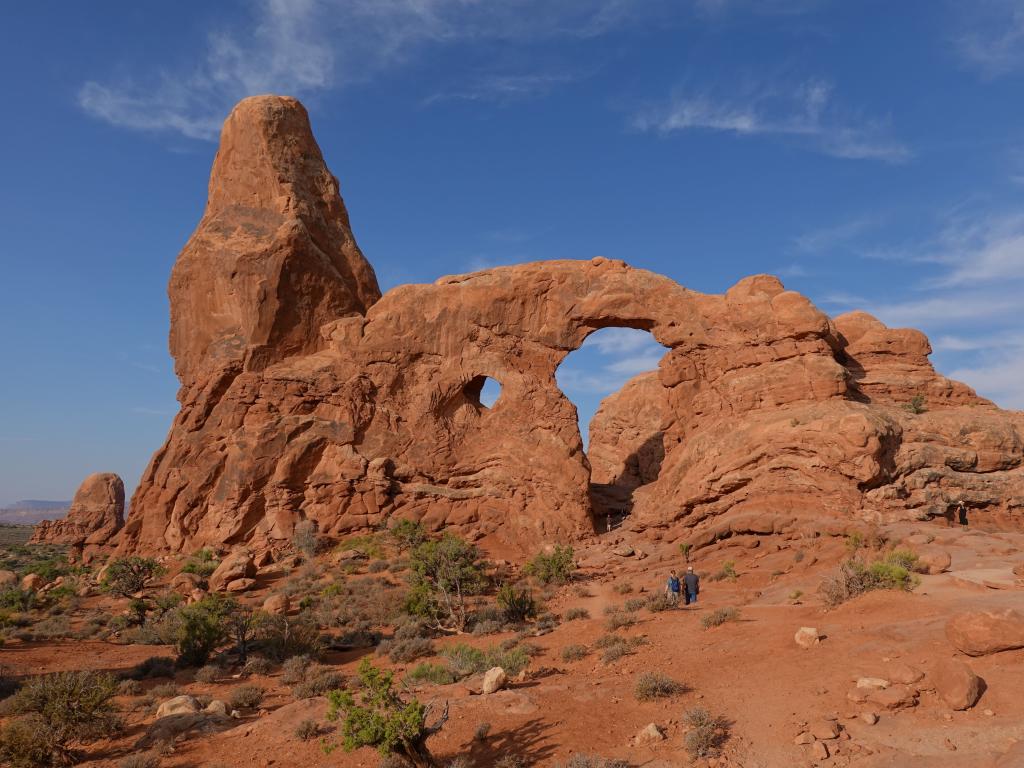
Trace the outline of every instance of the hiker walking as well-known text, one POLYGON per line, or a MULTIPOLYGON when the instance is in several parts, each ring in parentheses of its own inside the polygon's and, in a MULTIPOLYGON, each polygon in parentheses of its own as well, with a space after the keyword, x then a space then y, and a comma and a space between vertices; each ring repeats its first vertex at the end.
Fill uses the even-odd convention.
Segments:
POLYGON ((958 503, 956 510, 958 521, 961 526, 966 528, 968 525, 967 509, 962 499, 958 503))
POLYGON ((685 595, 685 605, 689 605, 691 602, 696 603, 698 599, 699 589, 699 577, 694 571, 693 566, 688 566, 684 577, 685 595))
POLYGON ((669 601, 673 607, 678 606, 681 589, 681 581, 673 568, 667 581, 665 593, 669 601))

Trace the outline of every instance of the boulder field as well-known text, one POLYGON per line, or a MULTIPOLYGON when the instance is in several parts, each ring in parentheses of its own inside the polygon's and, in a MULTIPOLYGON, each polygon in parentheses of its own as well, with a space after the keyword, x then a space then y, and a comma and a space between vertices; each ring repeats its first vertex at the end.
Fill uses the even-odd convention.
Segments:
POLYGON ((240 102, 226 121, 211 176, 206 212, 172 269, 170 349, 180 383, 180 408, 164 445, 155 453, 131 501, 131 513, 116 542, 121 552, 190 552, 207 545, 272 553, 289 545, 297 522, 313 520, 321 537, 337 537, 403 518, 528 550, 550 541, 572 541, 621 518, 632 533, 700 548, 725 537, 945 517, 963 499, 973 522, 1019 528, 1024 507, 1024 415, 1005 411, 932 369, 928 339, 917 330, 891 329, 861 311, 831 318, 771 275, 747 277, 720 296, 694 292, 660 275, 607 258, 533 263, 441 278, 432 284, 404 285, 381 295, 372 267, 357 246, 336 180, 323 161, 303 105, 291 98, 261 95, 240 102), (656 371, 640 375, 603 403, 592 424, 589 448, 582 444, 575 408, 555 382, 557 366, 594 331, 610 326, 648 330, 666 349, 656 371), (486 378, 498 381, 502 393, 490 408, 479 401, 486 378))

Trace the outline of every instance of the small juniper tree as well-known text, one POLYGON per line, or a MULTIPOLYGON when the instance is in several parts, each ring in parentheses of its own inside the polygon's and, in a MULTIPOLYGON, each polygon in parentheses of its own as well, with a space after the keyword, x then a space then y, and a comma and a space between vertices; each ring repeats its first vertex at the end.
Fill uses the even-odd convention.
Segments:
MULTIPOLYGON (((395 755, 403 758, 415 768, 431 768, 438 764, 426 745, 427 740, 442 729, 448 718, 447 702, 440 718, 430 727, 426 723, 430 708, 414 698, 405 698, 393 689, 393 673, 376 668, 365 658, 359 668, 359 699, 347 690, 335 690, 328 693, 329 706, 326 718, 332 721, 342 718, 342 746, 347 752, 365 746, 376 747, 382 756, 395 755)), ((334 746, 326 746, 329 752, 334 746)))
POLYGON ((255 638, 265 615, 260 611, 255 610, 250 606, 243 603, 234 598, 228 598, 224 603, 222 611, 226 634, 234 641, 239 660, 242 665, 246 662, 249 649, 255 638))
POLYGON ((420 522, 406 519, 403 519, 396 522, 389 530, 389 534, 401 551, 406 551, 414 549, 424 542, 427 538, 426 531, 420 522))
POLYGON ((134 556, 115 560, 107 567, 103 580, 103 585, 110 593, 127 598, 131 598, 147 589, 155 579, 164 573, 164 569, 155 559, 134 556))
POLYGON ((467 611, 466 598, 480 593, 487 584, 476 547, 446 532, 440 539, 423 542, 412 551, 409 564, 411 589, 405 606, 410 613, 432 619, 440 630, 447 631, 463 631, 467 623, 467 611))

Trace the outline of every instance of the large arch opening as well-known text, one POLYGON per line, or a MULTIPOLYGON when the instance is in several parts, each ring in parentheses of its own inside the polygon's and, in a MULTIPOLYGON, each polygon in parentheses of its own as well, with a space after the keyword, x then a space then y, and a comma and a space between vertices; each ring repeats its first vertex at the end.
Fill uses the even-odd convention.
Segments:
POLYGON ((591 333, 580 348, 568 354, 555 373, 560 389, 576 407, 581 437, 591 469, 589 490, 595 528, 600 533, 617 528, 632 511, 635 490, 657 479, 664 456, 664 449, 656 371, 660 360, 668 350, 656 341, 649 331, 626 327, 606 327, 591 333))

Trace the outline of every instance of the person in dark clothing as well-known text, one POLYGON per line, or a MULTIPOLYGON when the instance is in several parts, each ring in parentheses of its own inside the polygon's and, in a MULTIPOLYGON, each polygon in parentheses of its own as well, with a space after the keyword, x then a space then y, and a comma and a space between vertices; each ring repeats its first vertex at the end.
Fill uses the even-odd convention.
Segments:
POLYGON ((699 588, 699 577, 694 571, 692 566, 688 566, 683 580, 685 589, 685 605, 689 605, 692 602, 696 603, 698 598, 699 588))
POLYGON ((957 515, 959 524, 964 527, 968 526, 967 508, 962 500, 959 500, 957 507, 957 515))
POLYGON ((671 572, 666 584, 666 591, 665 593, 673 607, 678 605, 681 589, 681 582, 674 568, 671 572))

